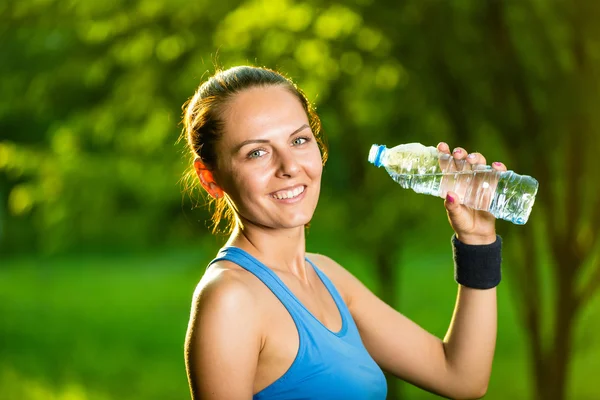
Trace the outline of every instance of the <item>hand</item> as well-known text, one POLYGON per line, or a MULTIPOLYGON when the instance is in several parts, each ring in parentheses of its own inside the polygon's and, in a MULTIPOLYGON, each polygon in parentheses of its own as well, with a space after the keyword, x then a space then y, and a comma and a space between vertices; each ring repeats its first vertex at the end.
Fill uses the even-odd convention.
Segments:
MULTIPOLYGON (((455 232, 458 239, 465 244, 490 244, 496 241, 495 224, 495 217, 490 213, 486 211, 475 210, 466 206, 461 203, 461 197, 456 193, 448 190, 444 204, 447 210, 448 218, 451 226, 455 232)), ((475 169, 479 166, 486 165, 486 159, 480 153, 471 153, 471 157, 466 157, 469 155, 464 148, 456 147, 451 154, 448 144, 441 142, 437 147, 438 151, 452 156, 456 161, 456 170, 475 169)), ((507 169, 503 163, 492 163, 492 169, 500 171, 506 171, 507 169)), ((495 189, 495 185, 491 189, 491 194, 495 189)))

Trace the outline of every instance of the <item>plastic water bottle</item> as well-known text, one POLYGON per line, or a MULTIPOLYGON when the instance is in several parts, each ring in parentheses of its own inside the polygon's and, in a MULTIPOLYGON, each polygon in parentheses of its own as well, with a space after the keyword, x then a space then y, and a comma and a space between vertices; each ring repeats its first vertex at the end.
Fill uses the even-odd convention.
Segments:
POLYGON ((538 187, 537 180, 529 176, 519 175, 511 171, 497 171, 486 165, 471 165, 465 160, 455 159, 449 154, 439 152, 434 146, 427 147, 418 143, 411 143, 397 146, 389 149, 382 145, 373 145, 370 150, 368 160, 378 167, 383 166, 394 180, 404 188, 411 189, 418 193, 423 193, 445 198, 448 191, 453 191, 459 195, 461 203, 473 209, 488 211, 497 218, 506 220, 519 225, 526 224, 534 203, 538 187))

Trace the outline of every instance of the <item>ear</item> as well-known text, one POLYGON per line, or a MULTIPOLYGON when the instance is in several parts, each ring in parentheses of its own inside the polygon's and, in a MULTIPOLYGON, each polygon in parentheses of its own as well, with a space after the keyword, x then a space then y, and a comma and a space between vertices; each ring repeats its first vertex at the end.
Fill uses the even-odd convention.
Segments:
POLYGON ((224 197, 224 193, 222 189, 216 182, 213 174, 205 165, 199 158, 194 159, 194 168, 203 188, 214 198, 217 199, 224 197))

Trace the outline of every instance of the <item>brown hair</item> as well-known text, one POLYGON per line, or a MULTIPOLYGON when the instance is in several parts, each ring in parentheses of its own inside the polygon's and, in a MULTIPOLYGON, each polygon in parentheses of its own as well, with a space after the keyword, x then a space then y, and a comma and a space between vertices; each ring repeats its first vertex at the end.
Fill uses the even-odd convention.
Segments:
MULTIPOLYGON (((209 170, 214 171, 217 167, 216 145, 223 132, 224 122, 221 117, 227 102, 236 94, 246 89, 255 87, 282 86, 286 88, 299 99, 307 115, 311 129, 321 150, 322 161, 324 166, 328 156, 327 144, 321 132, 321 122, 315 110, 304 93, 293 81, 282 74, 273 70, 266 68, 246 66, 239 66, 223 70, 217 70, 214 75, 201 84, 192 98, 187 101, 183 106, 184 113, 183 120, 184 129, 181 137, 186 139, 191 155, 191 165, 197 157, 209 170)), ((230 234, 234 226, 236 215, 227 195, 216 200, 209 196, 209 204, 214 201, 215 205, 215 210, 212 217, 213 226, 212 233, 218 233, 220 223, 223 218, 228 222, 223 234, 230 234)), ((192 189, 199 183, 193 167, 184 174, 184 181, 188 190, 192 189)))

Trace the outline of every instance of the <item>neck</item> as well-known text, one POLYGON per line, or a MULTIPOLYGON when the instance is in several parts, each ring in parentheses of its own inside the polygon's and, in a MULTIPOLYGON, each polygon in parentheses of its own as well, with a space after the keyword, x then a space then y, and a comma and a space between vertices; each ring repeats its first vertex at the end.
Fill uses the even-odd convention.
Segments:
POLYGON ((246 251, 258 259, 270 268, 274 270, 279 270, 292 273, 299 279, 303 281, 307 280, 305 257, 305 230, 304 226, 297 227, 289 229, 264 229, 266 228, 246 224, 244 227, 236 226, 226 245, 238 247, 246 251))

